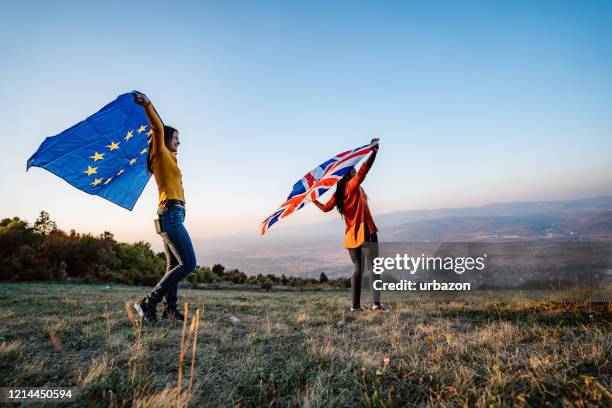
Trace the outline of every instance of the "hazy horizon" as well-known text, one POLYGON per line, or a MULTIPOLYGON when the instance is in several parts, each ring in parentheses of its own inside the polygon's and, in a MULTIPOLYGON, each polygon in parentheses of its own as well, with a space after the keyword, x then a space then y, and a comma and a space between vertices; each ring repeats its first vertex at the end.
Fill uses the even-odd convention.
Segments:
MULTIPOLYGON (((586 200, 600 198, 612 198, 612 195, 597 195, 595 196, 588 196, 569 199, 549 200, 531 200, 525 201, 521 200, 505 202, 492 202, 476 205, 470 205, 459 207, 446 207, 422 208, 399 210, 376 214, 378 217, 404 212, 417 211, 432 211, 477 208, 482 208, 493 205, 528 203, 551 202, 567 202, 579 200, 586 200)), ((113 233, 115 239, 121 242, 132 243, 142 241, 149 242, 156 251, 163 251, 162 244, 157 234, 151 234, 152 238, 151 240, 144 239, 140 237, 132 240, 123 239, 113 231, 108 229, 98 230, 100 231, 80 230, 73 227, 61 225, 50 213, 50 218, 57 223, 58 228, 67 232, 74 228, 77 233, 99 235, 106 231, 113 233)), ((195 241, 212 241, 216 239, 230 239, 238 237, 248 239, 258 238, 265 240, 266 238, 259 236, 259 231, 242 230, 237 232, 231 232, 226 234, 203 238, 201 237, 191 237, 195 241)), ((339 215, 334 211, 332 215, 323 220, 319 219, 308 223, 288 222, 282 227, 277 230, 296 232, 300 226, 314 226, 318 224, 324 224, 333 221, 341 222, 339 215)), ((29 222, 33 223, 41 211, 46 211, 42 209, 31 218, 20 218, 29 222)), ((7 218, 11 218, 17 215, 12 215, 0 214, 0 219, 7 218)))

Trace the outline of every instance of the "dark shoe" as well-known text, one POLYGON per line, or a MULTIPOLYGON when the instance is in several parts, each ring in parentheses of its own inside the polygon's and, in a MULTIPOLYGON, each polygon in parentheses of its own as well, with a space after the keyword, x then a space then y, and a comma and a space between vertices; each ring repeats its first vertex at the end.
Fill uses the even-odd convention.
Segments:
POLYGON ((353 312, 363 312, 367 310, 362 306, 358 306, 360 307, 351 307, 350 311, 353 312))
POLYGON ((145 297, 142 301, 136 302, 133 306, 136 311, 140 317, 144 319, 145 322, 150 323, 156 323, 157 321, 156 312, 156 308, 148 303, 145 297))
POLYGON ((183 322, 185 319, 184 315, 175 308, 166 308, 162 313, 162 320, 169 320, 179 322, 183 322))

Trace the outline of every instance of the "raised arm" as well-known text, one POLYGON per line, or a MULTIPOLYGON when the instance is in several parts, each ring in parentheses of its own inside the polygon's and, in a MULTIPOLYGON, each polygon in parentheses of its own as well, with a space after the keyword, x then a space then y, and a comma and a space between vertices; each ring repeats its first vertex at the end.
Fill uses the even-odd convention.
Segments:
POLYGON ((374 162, 378 151, 378 145, 375 145, 371 154, 361 167, 354 177, 350 179, 346 186, 352 187, 360 185, 362 183, 374 162))
POLYGON ((140 92, 134 91, 133 94, 134 94, 135 102, 143 107, 147 116, 149 123, 153 132, 152 149, 154 152, 159 150, 165 148, 164 137, 164 129, 163 124, 160 118, 148 97, 140 92))
POLYGON ((313 202, 318 208, 324 212, 328 212, 332 210, 335 206, 335 195, 332 195, 329 201, 325 204, 320 203, 320 202, 315 199, 313 202))

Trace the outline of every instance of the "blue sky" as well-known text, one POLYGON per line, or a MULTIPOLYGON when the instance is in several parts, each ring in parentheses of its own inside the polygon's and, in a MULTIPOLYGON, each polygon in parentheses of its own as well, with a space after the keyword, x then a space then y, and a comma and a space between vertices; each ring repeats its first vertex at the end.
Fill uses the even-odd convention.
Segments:
MULTIPOLYGON (((421 2, 144 2, 20 2, 1 3, 0 117, 4 130, 4 160, 0 162, 1 217, 16 215, 31 220, 45 208, 62 228, 97 233, 110 229, 120 240, 158 242, 151 224, 156 205, 156 185, 151 181, 132 213, 99 198, 84 194, 46 171, 35 168, 25 173, 26 161, 46 136, 54 135, 81 120, 126 91, 137 89, 148 94, 165 122, 179 128, 182 142, 178 158, 184 177, 188 206, 187 225, 195 239, 240 232, 257 235, 260 222, 284 200, 294 182, 311 168, 339 152, 381 137, 380 155, 365 184, 374 213, 423 208, 456 207, 504 201, 566 199, 612 193, 612 1, 421 2)), ((307 208, 273 228, 325 220, 338 215, 307 208)))

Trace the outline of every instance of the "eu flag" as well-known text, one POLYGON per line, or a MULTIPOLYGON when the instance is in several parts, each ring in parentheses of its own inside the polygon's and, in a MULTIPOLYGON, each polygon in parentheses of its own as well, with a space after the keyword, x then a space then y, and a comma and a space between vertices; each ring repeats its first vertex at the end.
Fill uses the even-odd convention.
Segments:
POLYGON ((64 179, 75 187, 89 194, 97 195, 131 211, 150 177, 146 169, 147 156, 151 145, 152 132, 143 108, 135 103, 132 93, 122 95, 91 116, 55 136, 47 137, 38 149, 27 162, 27 169, 33 166, 41 167, 64 179))

